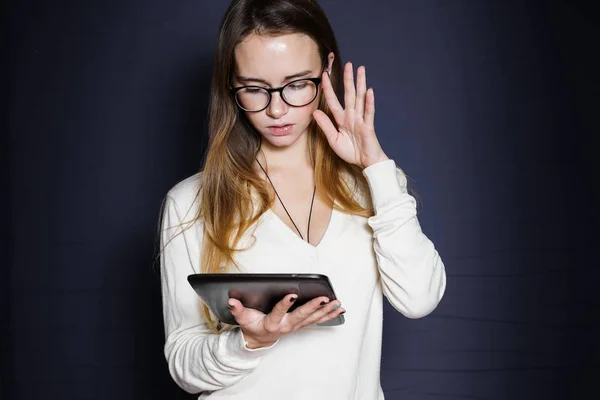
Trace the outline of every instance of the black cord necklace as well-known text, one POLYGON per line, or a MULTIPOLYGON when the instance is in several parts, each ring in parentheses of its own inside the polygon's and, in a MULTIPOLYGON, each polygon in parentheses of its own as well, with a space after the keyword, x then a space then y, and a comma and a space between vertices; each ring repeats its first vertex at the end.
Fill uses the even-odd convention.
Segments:
MULTIPOLYGON (((304 240, 303 236, 300 231, 298 227, 293 220, 285 206, 273 184, 271 180, 266 171, 257 159, 258 164, 265 174, 267 178, 274 190, 276 195, 290 220, 298 232, 301 238, 304 240)), ((315 197, 316 189, 316 184, 313 191, 310 209, 309 214, 307 232, 307 237, 306 241, 310 243, 310 226, 313 207, 315 197)))

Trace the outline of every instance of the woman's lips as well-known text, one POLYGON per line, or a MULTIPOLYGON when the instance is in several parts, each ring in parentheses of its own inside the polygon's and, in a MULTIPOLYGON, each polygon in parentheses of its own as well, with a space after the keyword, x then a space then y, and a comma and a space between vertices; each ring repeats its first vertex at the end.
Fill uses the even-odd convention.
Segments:
POLYGON ((268 128, 273 134, 277 136, 284 135, 290 133, 293 127, 293 124, 285 124, 281 125, 277 125, 269 126, 268 128))

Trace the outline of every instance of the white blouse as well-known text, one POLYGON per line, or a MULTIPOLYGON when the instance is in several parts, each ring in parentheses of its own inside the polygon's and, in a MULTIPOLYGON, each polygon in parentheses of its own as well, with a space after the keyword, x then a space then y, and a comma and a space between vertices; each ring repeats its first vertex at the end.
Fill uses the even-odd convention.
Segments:
POLYGON ((164 349, 171 376, 180 387, 191 393, 200 393, 200 399, 323 400, 380 400, 384 398, 380 383, 383 299, 384 294, 395 309, 408 318, 421 318, 432 312, 443 296, 446 284, 445 267, 433 244, 422 231, 417 218, 416 202, 406 189, 406 177, 391 159, 364 168, 363 173, 368 182, 375 215, 369 219, 333 210, 328 228, 319 244, 314 246, 302 240, 270 210, 263 214, 254 228, 254 239, 248 232, 242 242, 253 246, 235 256, 242 272, 314 273, 327 274, 345 311, 345 324, 333 327, 310 326, 281 337, 277 343, 267 348, 253 350, 247 349, 240 328, 219 335, 212 333, 201 317, 200 299, 187 281, 187 275, 200 272, 200 254, 203 231, 201 222, 191 222, 197 213, 196 195, 201 177, 199 173, 180 182, 169 191, 165 201, 162 224, 161 282, 166 343, 164 349))

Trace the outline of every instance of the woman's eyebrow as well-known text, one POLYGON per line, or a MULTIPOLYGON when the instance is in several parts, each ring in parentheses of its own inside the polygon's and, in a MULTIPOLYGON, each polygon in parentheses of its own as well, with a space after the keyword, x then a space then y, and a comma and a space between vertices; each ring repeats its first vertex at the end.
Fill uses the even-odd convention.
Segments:
MULTIPOLYGON (((244 83, 249 82, 257 82, 262 83, 266 85, 271 85, 265 80, 260 78, 248 77, 240 76, 236 76, 236 79, 240 82, 244 83)), ((296 78, 300 78, 311 74, 313 70, 306 70, 301 72, 286 76, 283 81, 286 81, 291 80, 296 78)))

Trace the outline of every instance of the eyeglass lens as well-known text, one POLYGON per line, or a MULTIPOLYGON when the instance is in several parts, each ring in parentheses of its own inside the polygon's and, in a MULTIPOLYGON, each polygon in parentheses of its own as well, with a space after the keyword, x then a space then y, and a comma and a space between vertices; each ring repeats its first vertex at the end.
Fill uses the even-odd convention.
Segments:
MULTIPOLYGON (((299 80, 286 85, 282 90, 281 94, 284 101, 288 104, 292 106, 298 107, 306 105, 313 101, 317 93, 317 87, 314 82, 307 80, 299 80)), ((270 99, 270 94, 266 89, 258 87, 248 87, 238 91, 236 94, 237 100, 241 107, 248 111, 258 111, 267 107, 270 99)))

